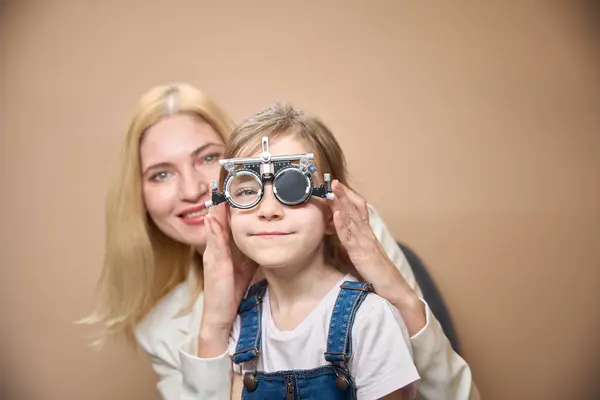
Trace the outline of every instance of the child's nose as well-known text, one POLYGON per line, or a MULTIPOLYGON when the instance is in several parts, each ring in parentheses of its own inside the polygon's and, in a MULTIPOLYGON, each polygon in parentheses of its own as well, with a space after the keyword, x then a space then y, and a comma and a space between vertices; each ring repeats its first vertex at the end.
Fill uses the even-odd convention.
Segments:
POLYGON ((276 198, 273 192, 272 184, 269 183, 264 186, 264 192, 263 197, 258 205, 257 214, 259 218, 267 220, 275 220, 283 218, 283 205, 276 198))

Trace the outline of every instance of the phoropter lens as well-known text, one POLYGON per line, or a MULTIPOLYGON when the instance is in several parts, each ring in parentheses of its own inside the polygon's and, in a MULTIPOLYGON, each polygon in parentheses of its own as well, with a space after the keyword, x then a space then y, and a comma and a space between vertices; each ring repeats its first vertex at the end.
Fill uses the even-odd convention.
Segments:
POLYGON ((248 171, 238 171, 229 179, 225 188, 230 201, 235 206, 241 208, 250 208, 259 202, 262 195, 262 184, 256 174, 248 171))
POLYGON ((274 195, 283 203, 289 205, 294 205, 302 203, 310 196, 310 192, 312 185, 308 177, 301 171, 297 168, 292 167, 281 170, 275 177, 273 184, 274 195))

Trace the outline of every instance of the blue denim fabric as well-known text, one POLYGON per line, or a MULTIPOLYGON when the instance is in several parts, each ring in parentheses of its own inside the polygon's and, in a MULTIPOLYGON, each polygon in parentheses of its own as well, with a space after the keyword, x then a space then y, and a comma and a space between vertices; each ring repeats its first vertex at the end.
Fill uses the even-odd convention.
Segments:
POLYGON ((252 286, 249 290, 247 295, 239 306, 238 313, 241 317, 240 335, 237 342, 236 352, 233 357, 234 362, 238 364, 250 361, 257 357, 260 349, 262 333, 262 299, 266 290, 266 279, 252 286))
POLYGON ((327 350, 325 354, 326 361, 331 362, 347 362, 350 358, 352 354, 352 342, 351 338, 352 328, 357 311, 368 293, 372 291, 372 285, 365 283, 349 281, 345 281, 341 286, 341 290, 336 300, 331 319, 328 333, 327 350))
MULTIPOLYGON (((356 390, 355 383, 346 366, 346 362, 350 359, 352 352, 352 327, 356 313, 366 296, 372 289, 371 284, 349 281, 345 281, 336 300, 329 327, 327 347, 323 366, 308 370, 289 370, 270 373, 259 371, 245 373, 253 374, 258 383, 254 391, 244 387, 242 395, 243 400, 278 400, 283 399, 294 400, 329 400, 356 399, 356 390), (349 385, 346 390, 341 390, 335 382, 338 377, 345 377, 349 385)), ((266 289, 266 282, 262 281, 253 286, 239 308, 239 313, 242 319, 239 338, 233 359, 236 364, 257 360, 261 343, 262 300, 266 289)))

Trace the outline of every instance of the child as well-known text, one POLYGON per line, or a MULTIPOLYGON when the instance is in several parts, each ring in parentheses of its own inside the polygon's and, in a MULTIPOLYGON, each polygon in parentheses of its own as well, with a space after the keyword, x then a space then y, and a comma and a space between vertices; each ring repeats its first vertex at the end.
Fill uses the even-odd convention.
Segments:
POLYGON ((251 287, 241 304, 230 342, 230 350, 234 363, 232 398, 255 399, 410 399, 414 397, 419 376, 412 360, 408 334, 400 315, 387 301, 373 293, 369 284, 359 282, 347 272, 353 269, 346 252, 339 243, 328 198, 332 199, 329 181, 315 174, 316 168, 329 174, 346 185, 346 171, 343 153, 334 136, 322 122, 288 106, 277 105, 252 117, 236 129, 222 163, 229 172, 222 174, 223 195, 213 191, 213 202, 228 201, 231 206, 229 220, 233 239, 239 250, 259 265, 266 279, 251 287), (238 163, 231 159, 246 158, 238 163))

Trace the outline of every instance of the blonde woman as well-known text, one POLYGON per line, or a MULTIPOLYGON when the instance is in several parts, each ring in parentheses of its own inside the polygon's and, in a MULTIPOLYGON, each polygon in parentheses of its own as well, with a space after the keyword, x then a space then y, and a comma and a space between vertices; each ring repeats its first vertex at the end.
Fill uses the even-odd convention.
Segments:
MULTIPOLYGON (((218 164, 233 126, 225 112, 199 90, 186 84, 160 86, 150 89, 137 103, 124 143, 118 168, 110 186, 106 211, 106 247, 104 265, 98 285, 95 308, 85 322, 102 326, 101 342, 113 336, 124 336, 140 345, 149 355, 158 378, 158 390, 165 400, 190 399, 230 399, 232 363, 228 353, 228 342, 239 302, 255 273, 254 265, 240 262, 230 265, 230 251, 212 251, 210 256, 203 260, 207 239, 204 226, 206 212, 203 205, 210 195, 210 183, 219 177, 220 168, 218 164)), ((375 210, 355 193, 347 197, 353 201, 346 213, 368 214, 368 226, 355 224, 356 252, 366 262, 356 266, 359 273, 374 286, 377 293, 392 303, 399 311, 407 326, 415 364, 421 377, 418 399, 479 399, 467 362, 455 353, 437 321, 424 301, 411 269, 396 242, 375 210)), ((223 216, 215 215, 222 225, 227 220, 223 216)), ((227 208, 220 206, 212 209, 223 213, 227 208)))

